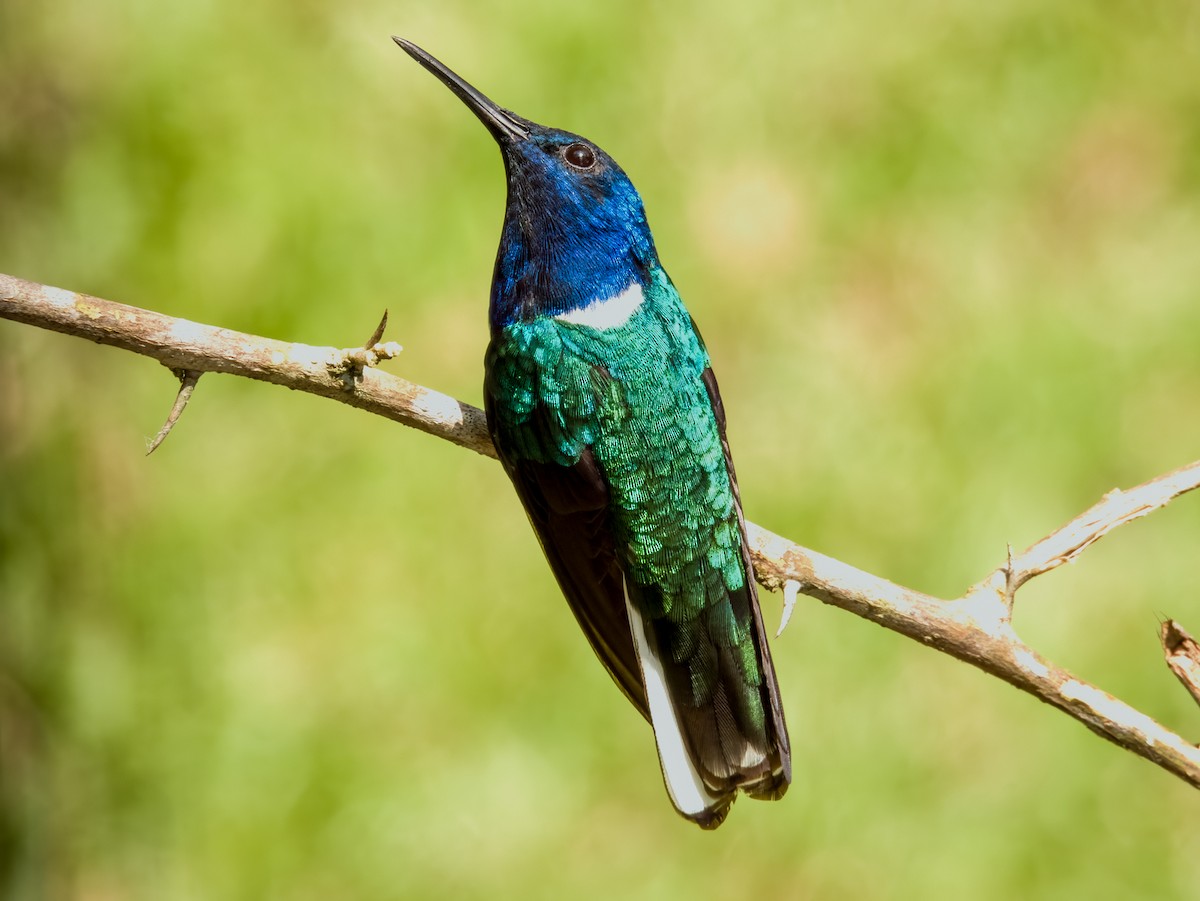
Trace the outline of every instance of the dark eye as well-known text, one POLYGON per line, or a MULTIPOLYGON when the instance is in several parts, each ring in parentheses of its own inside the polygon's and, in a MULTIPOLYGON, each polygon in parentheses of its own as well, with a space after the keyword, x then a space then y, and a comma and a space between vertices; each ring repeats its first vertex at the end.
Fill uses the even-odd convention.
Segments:
POLYGON ((573 167, 582 170, 590 169, 596 162, 595 154, 590 147, 581 143, 574 143, 567 146, 563 152, 563 156, 567 163, 573 167))

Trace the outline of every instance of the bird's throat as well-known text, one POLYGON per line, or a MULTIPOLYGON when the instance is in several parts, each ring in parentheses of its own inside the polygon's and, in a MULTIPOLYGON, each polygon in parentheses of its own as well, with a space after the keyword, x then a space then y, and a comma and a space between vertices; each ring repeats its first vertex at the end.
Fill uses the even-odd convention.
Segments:
POLYGON ((626 288, 616 295, 595 301, 585 306, 558 314, 554 318, 562 322, 586 327, 598 330, 607 330, 621 327, 626 324, 643 303, 645 298, 641 283, 635 279, 626 288))

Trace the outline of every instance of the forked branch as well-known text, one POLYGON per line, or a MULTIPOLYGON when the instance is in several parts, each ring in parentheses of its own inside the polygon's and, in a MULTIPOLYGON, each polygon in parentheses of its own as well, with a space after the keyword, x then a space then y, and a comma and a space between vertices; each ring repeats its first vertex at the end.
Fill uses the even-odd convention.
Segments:
MULTIPOLYGON (((1108 740, 1148 759, 1200 789, 1200 748, 1120 700, 1051 663, 1025 644, 1011 627, 1012 596, 1028 580, 1069 561, 1114 528, 1145 515, 1200 485, 1199 461, 1125 491, 1112 491, 1093 507, 1020 554, 1009 553, 1007 561, 960 598, 944 600, 910 590, 803 547, 755 525, 748 524, 758 581, 771 590, 798 591, 886 627, 992 674, 1068 714, 1108 740)), ((487 456, 495 457, 482 411, 448 396, 377 370, 374 364, 399 352, 398 344, 380 344, 381 328, 365 348, 346 350, 283 342, 204 325, 0 275, 0 317, 108 344, 151 357, 175 371, 227 373, 262 380, 341 401, 426 432, 487 456)))

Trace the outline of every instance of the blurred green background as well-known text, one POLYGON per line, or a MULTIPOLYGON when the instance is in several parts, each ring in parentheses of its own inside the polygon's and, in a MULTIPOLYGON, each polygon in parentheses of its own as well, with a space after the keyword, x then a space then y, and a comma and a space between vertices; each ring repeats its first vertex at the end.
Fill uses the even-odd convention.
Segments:
MULTIPOLYGON (((418 41, 519 114, 587 134, 615 155, 642 190, 664 261, 704 331, 722 382, 748 517, 810 546, 912 587, 949 597, 1101 496, 1200 457, 1200 13, 1193 2, 759 2, 686 4, 506 2, 0 1, 0 271, 273 338, 346 346, 362 342, 388 306, 391 337, 407 347, 390 371, 478 403, 488 286, 505 191, 498 152, 472 115, 387 39, 394 32, 418 41)), ((718 834, 704 834, 674 816, 660 780, 651 735, 594 660, 558 593, 509 486, 495 463, 337 404, 243 380, 208 375, 178 429, 152 459, 141 455, 176 393, 173 377, 145 358, 0 321, 0 879, 6 899, 586 898, 1193 898, 1200 879, 1200 800, 1193 789, 996 680, 843 613, 805 600, 774 649, 794 743, 795 785, 781 804, 741 801, 718 834)), ((1199 713, 1162 664, 1155 633, 1165 614, 1200 632, 1200 499, 1185 498, 1020 592, 1016 626, 1047 655, 1195 739, 1199 713)))

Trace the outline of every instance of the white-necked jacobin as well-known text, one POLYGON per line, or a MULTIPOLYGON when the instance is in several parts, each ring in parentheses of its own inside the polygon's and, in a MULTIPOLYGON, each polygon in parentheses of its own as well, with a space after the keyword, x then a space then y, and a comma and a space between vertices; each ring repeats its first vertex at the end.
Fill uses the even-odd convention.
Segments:
POLYGON ((498 106, 414 43, 393 39, 473 111, 500 145, 507 177, 507 201, 490 298, 490 340, 485 359, 485 407, 491 437, 578 622, 614 681, 653 727, 666 788, 678 813, 707 829, 720 825, 739 790, 761 799, 779 799, 790 782, 790 749, 779 693, 758 602, 738 489, 727 442, 723 407, 704 343, 656 253, 641 199, 627 176, 609 155, 581 136, 536 124, 498 106))

